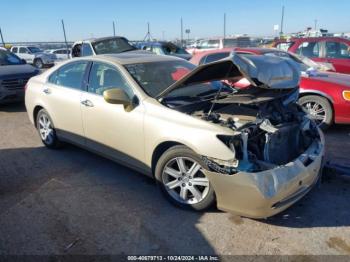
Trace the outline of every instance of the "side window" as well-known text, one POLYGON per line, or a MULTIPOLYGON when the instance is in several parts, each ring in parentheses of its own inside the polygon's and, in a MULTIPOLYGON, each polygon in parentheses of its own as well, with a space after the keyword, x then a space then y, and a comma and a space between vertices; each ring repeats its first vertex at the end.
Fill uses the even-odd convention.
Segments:
POLYGON ((130 98, 133 97, 133 93, 132 89, 120 72, 116 67, 106 64, 98 62, 94 63, 90 72, 88 92, 97 94, 98 95, 103 95, 103 91, 114 88, 120 88, 124 90, 128 94, 130 98))
POLYGON ((283 42, 285 43, 280 43, 276 44, 276 48, 281 50, 284 51, 288 51, 290 47, 291 47, 293 43, 291 42, 283 42))
POLYGON ((211 54, 207 56, 206 61, 205 59, 205 63, 208 63, 220 60, 221 59, 228 57, 230 53, 228 52, 223 52, 221 53, 211 54))
POLYGON ((82 46, 82 56, 89 56, 93 55, 93 52, 90 45, 88 43, 84 43, 82 46))
POLYGON ((319 57, 320 53, 320 43, 316 42, 304 42, 298 47, 297 52, 298 54, 307 57, 319 57))
POLYGON ((344 43, 334 42, 326 42, 326 57, 331 58, 350 58, 350 46, 348 46, 344 43))
POLYGON ((76 89, 81 89, 82 83, 87 65, 88 63, 87 61, 84 61, 80 62, 76 62, 70 63, 58 69, 58 70, 51 74, 48 80, 49 82, 57 85, 71 88, 76 89))
POLYGON ((18 52, 18 48, 16 47, 15 46, 12 50, 13 53, 17 53, 18 52))
POLYGON ((28 48, 23 47, 20 47, 19 49, 19 53, 25 53, 23 54, 28 53, 30 52, 26 49, 28 48))

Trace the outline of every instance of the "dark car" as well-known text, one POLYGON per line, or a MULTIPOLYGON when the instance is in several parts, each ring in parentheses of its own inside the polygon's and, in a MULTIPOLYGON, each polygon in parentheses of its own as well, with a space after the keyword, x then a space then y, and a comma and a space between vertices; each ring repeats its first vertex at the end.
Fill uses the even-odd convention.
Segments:
POLYGON ((333 67, 333 71, 340 73, 350 74, 350 40, 345 38, 337 37, 310 37, 308 38, 292 38, 288 40, 279 40, 274 43, 273 47, 301 55, 309 58, 317 62, 329 64, 333 67))
POLYGON ((28 64, 17 56, 9 51, 5 49, 0 48, 0 104, 10 102, 23 101, 24 97, 24 88, 28 80, 39 73, 39 70, 32 66, 28 64))
POLYGON ((136 44, 136 47, 140 49, 150 51, 156 54, 161 55, 168 55, 178 57, 186 60, 190 60, 192 56, 191 54, 190 54, 184 49, 170 42, 141 42, 136 44))
POLYGON ((106 54, 114 54, 132 51, 138 50, 134 46, 130 45, 129 41, 124 37, 116 36, 114 37, 108 37, 88 39, 75 42, 72 47, 71 53, 71 57, 81 57, 97 55, 106 54))

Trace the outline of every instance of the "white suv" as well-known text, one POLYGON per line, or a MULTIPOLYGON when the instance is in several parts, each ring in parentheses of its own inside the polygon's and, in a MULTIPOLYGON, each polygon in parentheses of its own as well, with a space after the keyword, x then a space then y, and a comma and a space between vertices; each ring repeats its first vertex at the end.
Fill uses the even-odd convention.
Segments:
POLYGON ((53 66, 57 58, 55 54, 51 54, 45 53, 40 48, 33 46, 14 46, 11 48, 11 52, 15 54, 22 59, 24 59, 27 63, 32 64, 36 67, 39 68, 48 67, 53 66))

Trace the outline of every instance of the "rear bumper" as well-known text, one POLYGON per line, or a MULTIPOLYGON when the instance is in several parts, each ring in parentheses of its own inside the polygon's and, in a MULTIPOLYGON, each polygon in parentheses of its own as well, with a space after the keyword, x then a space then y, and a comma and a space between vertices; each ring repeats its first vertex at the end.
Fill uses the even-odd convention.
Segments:
POLYGON ((246 217, 257 218, 266 218, 281 212, 296 202, 311 190, 312 186, 315 185, 320 176, 323 167, 324 149, 324 137, 320 130, 320 139, 316 141, 300 156, 296 160, 285 165, 270 170, 254 173, 241 172, 233 175, 228 175, 207 171, 205 172, 216 193, 218 209, 246 217))

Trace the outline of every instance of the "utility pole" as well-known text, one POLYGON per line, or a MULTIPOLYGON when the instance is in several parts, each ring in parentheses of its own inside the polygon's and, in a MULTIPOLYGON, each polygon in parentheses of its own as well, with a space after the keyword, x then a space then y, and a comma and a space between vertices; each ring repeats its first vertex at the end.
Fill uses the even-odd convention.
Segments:
POLYGON ((150 24, 148 21, 147 26, 148 30, 146 36, 145 35, 143 42, 144 40, 145 42, 146 38, 149 43, 152 39, 152 37, 150 31, 150 24))
POLYGON ((183 21, 181 16, 181 47, 183 47, 183 21))
POLYGON ((226 13, 224 13, 224 34, 223 38, 225 41, 226 35, 226 13))
POLYGON ((115 22, 113 20, 113 36, 116 36, 115 27, 115 22))
POLYGON ((282 10, 281 25, 280 36, 281 38, 283 34, 283 30, 284 16, 284 6, 282 6, 282 10))
MULTIPOLYGON (((69 49, 66 36, 65 27, 63 19, 61 21, 63 30, 64 36, 66 47, 67 51, 69 49)), ((67 53, 67 57, 69 60, 69 53, 67 53)))
POLYGON ((0 34, 3 47, 5 48, 5 42, 4 41, 2 31, 0 26, 0 34))

